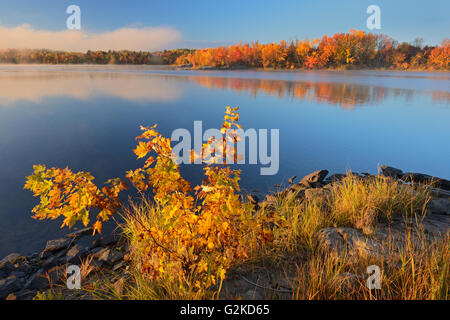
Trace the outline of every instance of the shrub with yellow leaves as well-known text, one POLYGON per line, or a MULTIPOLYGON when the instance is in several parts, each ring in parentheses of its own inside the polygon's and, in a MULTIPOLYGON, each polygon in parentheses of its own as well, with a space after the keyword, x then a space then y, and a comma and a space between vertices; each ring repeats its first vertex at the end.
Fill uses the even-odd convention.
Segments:
MULTIPOLYGON (((236 163, 238 158, 236 144, 241 138, 236 129, 240 129, 238 108, 227 107, 221 132, 225 136, 216 142, 213 138, 202 146, 201 155, 191 151, 191 159, 201 157, 204 167, 205 178, 202 185, 192 188, 189 182, 182 178, 175 156, 172 151, 171 140, 162 136, 156 129, 156 125, 152 127, 141 127, 143 134, 136 138, 139 142, 134 151, 138 158, 146 158, 143 167, 127 172, 126 176, 141 194, 149 191, 154 198, 145 215, 153 215, 145 223, 141 223, 139 218, 128 215, 124 218, 128 223, 139 224, 138 242, 140 253, 135 264, 140 266, 143 275, 151 280, 167 280, 181 290, 201 292, 219 284, 219 289, 228 269, 238 260, 246 258, 249 251, 257 244, 273 241, 272 228, 275 219, 265 214, 253 214, 252 204, 241 202, 239 192, 240 170, 233 170, 227 166, 227 161, 236 163), (218 165, 220 157, 227 159, 222 164, 218 165)), ((94 208, 99 210, 94 227, 94 233, 102 231, 102 222, 108 220, 122 205, 117 195, 127 187, 120 179, 109 180, 106 186, 100 190, 92 181, 94 177, 89 173, 74 173, 68 169, 46 169, 43 165, 34 167, 34 173, 27 178, 25 188, 33 191, 35 196, 40 196, 40 204, 34 208, 35 218, 41 219, 55 219, 61 216, 65 217, 62 227, 66 226, 71 227, 80 219, 86 227, 89 222, 89 211, 94 208)))
POLYGON ((109 220, 110 216, 117 213, 117 209, 121 207, 121 202, 117 195, 128 187, 119 179, 112 179, 107 181, 105 186, 101 190, 92 182, 94 178, 90 173, 82 172, 74 173, 69 169, 52 168, 48 169, 43 165, 35 165, 33 174, 28 177, 24 188, 33 192, 35 196, 40 196, 40 203, 33 208, 34 218, 40 220, 49 219, 54 220, 63 215, 64 219, 62 227, 68 226, 70 229, 77 221, 81 221, 86 227, 90 222, 89 211, 94 208, 99 210, 96 221, 93 226, 93 231, 101 233, 102 229, 102 222, 109 220))
POLYGON ((146 244, 143 249, 147 253, 141 256, 143 269, 154 279, 162 278, 178 282, 181 290, 183 286, 196 287, 203 290, 219 283, 224 279, 226 272, 236 260, 245 258, 252 244, 244 241, 248 234, 254 235, 253 241, 267 241, 274 238, 269 227, 271 219, 266 216, 253 217, 247 205, 240 201, 239 192, 239 184, 240 172, 224 165, 216 165, 219 156, 227 158, 227 153, 232 153, 235 161, 238 157, 233 143, 239 140, 236 129, 241 127, 237 124, 239 117, 236 108, 227 107, 222 133, 227 133, 221 141, 209 140, 202 148, 202 154, 191 153, 192 157, 200 156, 207 164, 204 169, 206 178, 202 185, 194 188, 196 194, 192 195, 190 184, 185 180, 181 176, 170 146, 170 140, 161 136, 154 127, 141 129, 145 132, 138 138, 139 144, 134 151, 139 158, 148 157, 143 168, 128 172, 127 176, 140 192, 152 188, 154 195, 154 205, 159 209, 152 212, 158 216, 152 219, 152 227, 146 226, 139 239, 146 244), (154 151, 157 155, 156 159, 150 155, 154 151))

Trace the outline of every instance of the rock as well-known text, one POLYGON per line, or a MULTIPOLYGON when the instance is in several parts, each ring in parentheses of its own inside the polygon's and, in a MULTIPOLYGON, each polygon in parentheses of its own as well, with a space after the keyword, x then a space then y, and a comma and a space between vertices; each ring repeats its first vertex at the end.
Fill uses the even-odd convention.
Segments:
POLYGON ((328 174, 329 173, 328 170, 318 170, 304 177, 299 183, 308 187, 310 186, 310 184, 318 182, 322 182, 328 174))
POLYGON ((19 290, 21 289, 22 281, 18 278, 14 276, 9 276, 8 278, 0 280, 0 299, 5 299, 9 294, 19 290))
POLYGON ((17 300, 17 297, 13 294, 15 293, 10 293, 6 298, 5 300, 9 301, 16 300, 17 300))
POLYGON ((6 300, 30 300, 36 295, 36 291, 30 290, 22 290, 17 292, 9 294, 6 300))
POLYGON ((332 182, 336 182, 340 181, 347 176, 344 174, 333 174, 326 179, 326 180, 332 182))
POLYGON ((117 251, 117 250, 106 248, 93 255, 98 261, 103 262, 111 266, 112 266, 119 261, 123 259, 123 253, 117 251))
POLYGON ((14 269, 19 272, 23 272, 27 274, 31 272, 32 268, 28 262, 25 262, 21 264, 14 269))
POLYGON ((47 241, 46 247, 42 253, 41 251, 40 257, 43 258, 47 258, 52 253, 60 250, 67 249, 70 245, 72 241, 71 239, 63 238, 60 239, 52 240, 47 241))
POLYGON ((94 247, 94 248, 90 250, 91 255, 92 254, 95 254, 103 250, 105 248, 101 247, 94 247))
POLYGON ((85 248, 82 246, 78 244, 76 244, 66 252, 66 261, 70 263, 79 262, 81 258, 85 256, 87 252, 85 248))
POLYGON ((126 267, 126 265, 125 261, 122 261, 114 265, 114 268, 113 266, 112 271, 116 271, 124 267, 125 265, 126 267))
POLYGON ((118 237, 112 234, 111 234, 103 236, 99 240, 99 245, 105 247, 114 244, 118 241, 118 237))
POLYGON ((53 267, 58 264, 58 259, 54 256, 49 256, 47 259, 42 262, 41 267, 45 268, 43 269, 48 269, 53 267))
POLYGON ((350 257, 358 255, 367 256, 380 256, 382 247, 376 243, 376 242, 362 234, 360 231, 352 228, 326 228, 321 230, 316 234, 316 238, 319 248, 322 250, 330 252, 332 256, 339 258, 346 255, 350 257))
POLYGON ((26 258, 25 257, 17 253, 11 253, 0 261, 0 265, 1 265, 6 262, 9 262, 13 264, 15 263, 22 258, 26 258))
POLYGON ((288 189, 298 192, 299 191, 301 191, 305 189, 305 186, 300 184, 295 184, 293 185, 288 189))
POLYGON ((24 278, 28 275, 24 272, 15 270, 16 271, 11 272, 10 276, 12 276, 16 277, 20 279, 26 279, 24 278))
POLYGON ((102 267, 104 263, 103 261, 99 261, 98 259, 95 259, 91 261, 90 266, 93 266, 95 268, 100 268, 102 267))
POLYGON ((62 238, 61 239, 53 240, 49 240, 46 245, 45 251, 50 251, 52 252, 68 248, 71 242, 71 240, 70 239, 62 238))
POLYGON ((298 176, 294 176, 289 179, 288 180, 289 185, 295 184, 294 183, 294 182, 297 177, 298 176))
POLYGON ((13 264, 8 261, 6 261, 0 264, 0 278, 5 278, 15 269, 13 264))
POLYGON ((406 173, 401 177, 404 181, 408 182, 413 181, 413 182, 424 183, 428 183, 433 182, 434 185, 444 190, 450 191, 450 181, 445 179, 440 178, 424 174, 418 173, 406 173))
POLYGON ((431 188, 432 192, 432 193, 435 197, 442 198, 450 200, 450 191, 445 190, 436 188, 431 188))
POLYGON ((93 230, 92 227, 87 227, 66 235, 66 237, 71 238, 78 239, 82 237, 83 236, 91 234, 93 230))
POLYGON ((402 170, 395 168, 387 166, 381 166, 381 170, 383 175, 388 177, 397 178, 401 178, 403 175, 404 174, 402 170))
POLYGON ((43 269, 40 269, 30 277, 24 287, 24 289, 36 290, 41 291, 41 290, 49 288, 50 286, 49 280, 48 280, 43 272, 43 269))
POLYGON ((450 200, 443 198, 438 198, 440 199, 431 200, 428 205, 428 207, 432 213, 437 214, 439 214, 450 215, 450 200))
POLYGON ((255 289, 250 289, 242 295, 243 300, 263 300, 263 297, 259 291, 255 289))
POLYGON ((450 181, 445 179, 437 178, 436 181, 437 181, 437 185, 442 189, 445 190, 450 191, 450 181))
POLYGON ((343 272, 345 273, 338 274, 333 280, 333 282, 336 287, 336 288, 340 288, 340 291, 344 293, 350 293, 354 290, 359 288, 362 282, 363 284, 364 282, 364 278, 355 274, 347 272, 343 272))
POLYGON ((422 225, 427 236, 435 238, 439 238, 443 237, 447 234, 450 234, 450 215, 439 215, 433 214, 425 217, 422 222, 422 225))

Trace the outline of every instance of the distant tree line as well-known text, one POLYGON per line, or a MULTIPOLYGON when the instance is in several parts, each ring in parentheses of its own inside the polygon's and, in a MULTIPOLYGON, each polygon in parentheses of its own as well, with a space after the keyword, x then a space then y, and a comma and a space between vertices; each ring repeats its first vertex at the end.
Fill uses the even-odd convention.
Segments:
POLYGON ((118 51, 92 51, 90 50, 85 53, 48 50, 44 49, 27 49, 23 50, 15 49, 9 49, 5 50, 0 50, 0 63, 19 64, 31 64, 35 63, 42 64, 120 64, 149 65, 174 64, 176 59, 180 56, 195 51, 193 50, 185 49, 167 50, 155 52, 135 51, 124 50, 118 51))
POLYGON ((257 41, 249 44, 240 44, 223 47, 191 50, 185 49, 166 50, 157 52, 113 51, 89 51, 85 53, 67 52, 44 50, 6 50, 0 51, 0 63, 23 63, 68 64, 90 63, 99 64, 145 64, 190 65, 194 68, 212 67, 217 68, 247 67, 254 68, 295 69, 324 69, 383 68, 406 70, 410 69, 421 70, 450 70, 450 39, 445 39, 441 46, 423 46, 423 39, 417 39, 412 43, 400 43, 385 35, 377 35, 356 30, 352 30, 348 33, 338 33, 331 37, 325 36, 320 39, 285 42, 284 40, 277 43, 261 44, 257 41))

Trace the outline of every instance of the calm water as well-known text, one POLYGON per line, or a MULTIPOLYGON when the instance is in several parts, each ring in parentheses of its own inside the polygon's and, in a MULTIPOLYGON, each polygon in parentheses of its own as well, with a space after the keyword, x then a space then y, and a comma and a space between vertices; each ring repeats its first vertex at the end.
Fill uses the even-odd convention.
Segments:
MULTIPOLYGON (((269 73, 240 71, 216 72, 169 71, 139 67, 55 66, 0 66, 0 258, 13 251, 28 253, 42 249, 46 241, 63 233, 59 228, 60 222, 39 222, 30 218, 30 212, 36 201, 29 192, 23 190, 25 177, 31 173, 33 164, 43 164, 92 172, 99 184, 111 177, 122 177, 125 170, 137 168, 140 164, 132 152, 140 125, 158 124, 158 128, 168 136, 176 128, 185 128, 192 131, 194 120, 203 120, 203 129, 221 126, 225 105, 240 106, 241 124, 246 128, 280 128, 280 171, 275 176, 259 176, 260 165, 243 166, 242 185, 245 190, 258 190, 265 192, 294 175, 301 176, 318 169, 325 169, 337 173, 351 169, 356 172, 377 172, 377 164, 388 164, 405 170, 425 173, 450 179, 450 73, 342 72, 273 72, 269 73)), ((200 182, 201 166, 185 166, 182 173, 195 184, 200 182)))

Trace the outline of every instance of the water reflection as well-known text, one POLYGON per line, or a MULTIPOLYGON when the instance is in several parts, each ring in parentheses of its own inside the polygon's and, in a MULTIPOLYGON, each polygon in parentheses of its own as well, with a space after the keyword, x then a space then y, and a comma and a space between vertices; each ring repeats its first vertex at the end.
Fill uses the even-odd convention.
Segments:
POLYGON ((57 67, 8 66, 0 68, 0 104, 9 105, 18 100, 38 102, 47 97, 62 96, 87 100, 99 95, 115 97, 135 102, 144 101, 175 101, 181 99, 184 93, 178 82, 188 82, 208 89, 231 90, 240 93, 247 93, 254 97, 263 94, 278 97, 278 99, 305 101, 338 106, 344 109, 353 109, 358 106, 375 105, 386 99, 399 97, 411 102, 416 94, 425 94, 430 96, 433 103, 449 104, 450 100, 450 92, 435 84, 445 83, 448 77, 436 75, 412 76, 408 74, 383 74, 357 79, 365 73, 336 74, 323 74, 319 73, 307 74, 284 74, 231 72, 217 73, 187 72, 176 72, 164 70, 104 67, 94 66, 85 70, 79 67, 67 68, 57 67), (408 86, 392 87, 389 81, 395 80, 397 84, 408 78, 408 86))
MULTIPOLYGON (((353 83, 341 82, 288 81, 265 79, 253 79, 210 77, 197 76, 188 78, 203 87, 242 92, 247 92, 255 97, 262 93, 284 99, 296 99, 339 106, 345 109, 353 109, 357 106, 368 105, 372 105, 390 97, 402 97, 408 100, 412 99, 417 90, 376 86, 361 85, 353 83)), ((448 103, 450 100, 450 93, 439 91, 428 91, 432 98, 433 102, 441 102, 448 103)))

